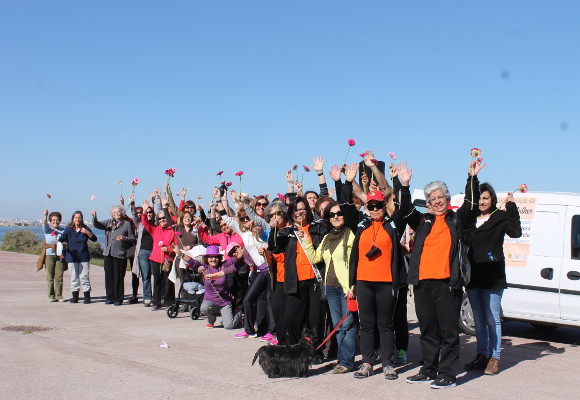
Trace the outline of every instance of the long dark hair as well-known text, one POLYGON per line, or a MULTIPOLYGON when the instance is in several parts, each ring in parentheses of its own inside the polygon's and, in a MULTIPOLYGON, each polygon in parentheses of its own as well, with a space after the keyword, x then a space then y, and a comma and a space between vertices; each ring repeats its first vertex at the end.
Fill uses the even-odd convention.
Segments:
POLYGON ((75 211, 72 215, 70 224, 67 226, 73 228, 75 227, 74 222, 74 218, 77 214, 81 216, 81 227, 86 229, 87 227, 84 222, 84 217, 82 212, 80 211, 75 211))
POLYGON ((306 213, 306 220, 309 225, 313 220, 313 217, 312 212, 305 198, 300 196, 297 196, 297 197, 293 199, 288 208, 286 216, 286 220, 289 222, 290 221, 294 222, 294 217, 293 219, 294 212, 297 208, 297 204, 300 203, 304 204, 306 213))
MULTIPOLYGON (((323 223, 325 227, 331 230, 335 227, 330 223, 330 218, 329 213, 330 215, 330 209, 336 206, 340 206, 340 204, 336 201, 331 199, 330 203, 328 204, 324 210, 323 217, 323 223)), ((345 222, 346 224, 346 219, 345 222)))
POLYGON ((495 191, 491 184, 487 182, 485 182, 479 185, 480 194, 486 191, 490 193, 491 201, 491 210, 495 209, 497 205, 497 196, 495 191))

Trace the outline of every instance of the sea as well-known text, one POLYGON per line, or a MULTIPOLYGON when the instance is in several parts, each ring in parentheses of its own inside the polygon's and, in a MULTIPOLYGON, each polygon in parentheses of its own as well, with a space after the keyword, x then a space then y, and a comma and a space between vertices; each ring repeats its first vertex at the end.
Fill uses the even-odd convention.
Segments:
MULTIPOLYGON (((37 234, 43 241, 44 237, 42 227, 38 227, 30 226, 26 227, 14 226, 0 226, 0 243, 1 243, 5 234, 11 231, 16 230, 30 230, 37 234)), ((91 231, 96 235, 98 240, 101 244, 105 244, 105 232, 97 229, 91 228, 91 231)))

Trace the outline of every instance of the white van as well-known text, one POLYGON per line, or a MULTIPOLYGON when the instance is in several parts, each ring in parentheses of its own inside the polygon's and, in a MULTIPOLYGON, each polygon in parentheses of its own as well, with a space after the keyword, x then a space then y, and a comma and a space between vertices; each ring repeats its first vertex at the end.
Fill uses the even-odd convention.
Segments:
MULTIPOLYGON (((528 192, 513 195, 521 215, 522 237, 517 239, 505 238, 504 249, 508 287, 504 292, 502 300, 502 315, 504 320, 519 320, 531 322, 534 326, 561 326, 580 327, 580 193, 528 192)), ((466 294, 461 307, 460 326, 465 333, 473 335, 475 331, 473 316, 466 294)), ((464 195, 452 196, 451 206, 462 205, 464 195)), ((502 203, 508 193, 497 193, 498 205, 502 203)))

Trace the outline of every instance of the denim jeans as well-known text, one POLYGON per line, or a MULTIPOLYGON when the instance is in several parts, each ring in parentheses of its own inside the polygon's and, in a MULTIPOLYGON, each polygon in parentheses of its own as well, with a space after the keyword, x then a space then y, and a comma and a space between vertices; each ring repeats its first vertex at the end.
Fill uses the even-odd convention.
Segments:
POLYGON ((76 292, 80 291, 81 287, 83 292, 90 292, 91 288, 89 276, 90 266, 90 262, 86 262, 68 263, 70 273, 71 287, 71 292, 76 292))
POLYGON ((327 286, 326 291, 327 299, 330 310, 332 320, 333 328, 341 321, 344 316, 348 313, 348 317, 346 319, 338 329, 336 335, 338 346, 337 359, 340 365, 352 370, 354 367, 356 332, 356 327, 352 315, 347 308, 347 302, 342 287, 337 287, 327 286))
POLYGON ((151 254, 151 250, 140 249, 138 256, 138 260, 139 266, 141 272, 143 284, 143 295, 144 299, 150 301, 152 300, 151 281, 151 262, 149 258, 151 254))
POLYGON ((500 312, 501 300, 503 293, 503 289, 498 290, 475 288, 470 288, 467 292, 474 316, 477 342, 477 352, 487 357, 491 356, 499 360, 501 349, 501 327, 500 312))

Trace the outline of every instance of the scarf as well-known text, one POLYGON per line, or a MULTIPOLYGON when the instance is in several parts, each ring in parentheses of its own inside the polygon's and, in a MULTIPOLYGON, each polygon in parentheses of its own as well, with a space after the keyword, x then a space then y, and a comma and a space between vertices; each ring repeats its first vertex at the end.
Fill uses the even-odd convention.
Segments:
POLYGON ((347 261, 347 246, 348 238, 350 230, 346 224, 338 229, 332 229, 326 236, 324 242, 325 247, 324 250, 329 250, 330 254, 334 252, 342 241, 343 247, 343 259, 347 261))

